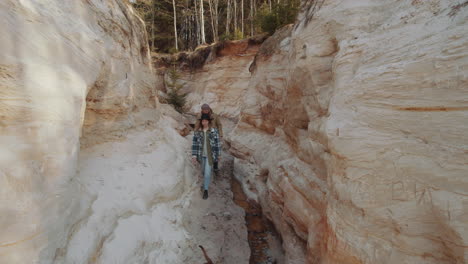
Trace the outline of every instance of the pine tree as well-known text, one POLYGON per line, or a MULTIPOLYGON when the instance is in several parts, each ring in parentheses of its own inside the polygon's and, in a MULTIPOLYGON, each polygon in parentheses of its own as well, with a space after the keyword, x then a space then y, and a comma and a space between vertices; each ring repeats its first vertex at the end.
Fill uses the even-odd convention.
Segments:
POLYGON ((176 66, 174 62, 172 67, 169 71, 169 79, 170 80, 166 81, 166 86, 168 87, 167 96, 167 102, 172 105, 174 106, 175 110, 179 112, 179 113, 183 113, 187 110, 185 109, 186 99, 188 93, 183 93, 181 90, 183 86, 184 85, 178 84, 178 80, 180 79, 180 76, 176 68, 176 66))

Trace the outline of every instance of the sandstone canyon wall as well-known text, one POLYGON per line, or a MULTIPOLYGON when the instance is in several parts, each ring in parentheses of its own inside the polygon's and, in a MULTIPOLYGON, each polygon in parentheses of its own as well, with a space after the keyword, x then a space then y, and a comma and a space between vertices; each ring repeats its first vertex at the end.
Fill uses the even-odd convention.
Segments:
POLYGON ((250 44, 248 40, 227 42, 221 47, 212 51, 202 69, 198 70, 190 74, 184 74, 183 78, 187 81, 186 85, 188 86, 191 92, 187 99, 191 113, 199 113, 201 104, 208 103, 216 113, 229 118, 238 118, 240 111, 240 107, 244 92, 248 86, 250 75, 248 68, 258 49, 259 44, 250 44))
MULTIPOLYGON (((185 150, 185 141, 181 140, 171 128, 175 122, 163 119, 159 125, 164 127, 153 133, 143 131, 129 132, 138 127, 154 127, 161 114, 154 110, 158 103, 153 90, 155 79, 152 73, 144 24, 124 1, 107 0, 103 1, 22 1, 8 0, 0 2, 0 16, 2 37, 0 41, 0 184, 0 263, 124 263, 148 261, 159 257, 148 253, 159 245, 164 237, 160 230, 172 230, 178 213, 171 215, 163 214, 168 209, 154 206, 159 201, 171 201, 180 196, 184 189, 185 163, 182 154, 185 150), (126 138, 134 143, 118 143, 88 148, 107 141, 122 141, 126 138), (125 236, 135 225, 144 229, 133 232, 133 236, 125 236), (147 229, 153 230, 153 236, 143 243, 147 229), (166 169, 166 175, 148 168, 166 169), (169 158, 175 167, 164 167, 169 158), (127 169, 132 173, 118 173, 127 169), (127 246, 122 247, 122 241, 126 241, 127 246), (122 250, 113 251, 114 246, 122 250), (128 251, 137 253, 133 257, 128 251)), ((167 264, 180 257, 165 250, 167 264)), ((175 228, 173 239, 185 236, 181 228, 175 228)))
MULTIPOLYGON (((250 80, 250 75, 249 68, 261 44, 267 36, 257 36, 259 37, 249 39, 233 41, 227 41, 210 45, 199 48, 193 52, 187 53, 180 53, 174 56, 167 56, 155 59, 156 67, 167 83, 172 83, 168 73, 171 66, 171 61, 175 62, 179 76, 177 83, 182 86, 182 91, 188 93, 186 107, 188 113, 192 114, 196 114, 200 112, 200 108, 203 103, 208 103, 216 113, 228 118, 235 119, 239 117, 242 101, 250 80)), ((170 87, 162 83, 157 89, 167 92, 170 87)))
POLYGON ((466 1, 354 1, 308 1, 296 24, 282 29, 262 45, 252 67, 252 76, 243 100, 240 122, 230 136, 231 150, 236 157, 235 173, 250 196, 260 201, 265 212, 282 234, 287 263, 468 263, 467 239, 468 201, 468 75, 468 5, 466 1))

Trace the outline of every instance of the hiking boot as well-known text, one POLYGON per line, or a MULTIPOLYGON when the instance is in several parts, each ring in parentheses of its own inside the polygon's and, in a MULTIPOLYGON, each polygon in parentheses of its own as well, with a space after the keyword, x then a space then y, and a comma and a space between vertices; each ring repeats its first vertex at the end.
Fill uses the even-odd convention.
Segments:
POLYGON ((206 190, 204 190, 203 195, 203 199, 207 200, 206 199, 208 198, 208 191, 206 190))

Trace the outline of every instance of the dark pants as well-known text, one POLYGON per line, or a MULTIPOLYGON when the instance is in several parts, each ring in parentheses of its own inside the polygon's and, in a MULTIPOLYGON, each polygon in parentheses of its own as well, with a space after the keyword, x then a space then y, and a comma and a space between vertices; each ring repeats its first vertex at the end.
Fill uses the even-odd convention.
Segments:
POLYGON ((216 162, 213 162, 213 168, 214 170, 218 170, 218 161, 214 161, 216 162))

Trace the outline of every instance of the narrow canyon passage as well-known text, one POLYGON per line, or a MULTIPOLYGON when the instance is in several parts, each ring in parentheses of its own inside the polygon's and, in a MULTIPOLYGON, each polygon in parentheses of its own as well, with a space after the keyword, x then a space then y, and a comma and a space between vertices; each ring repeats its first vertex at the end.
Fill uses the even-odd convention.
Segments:
POLYGON ((150 47, 145 24, 134 8, 135 4, 150 1, 104 0, 68 1, 1 0, 0 19, 3 36, 0 43, 0 264, 153 264, 206 263, 200 244, 216 264, 373 264, 377 263, 458 264, 468 263, 468 102, 468 0, 449 0, 302 1, 302 6, 293 24, 279 28, 273 35, 219 42, 172 54, 155 54, 153 42, 150 47), (187 116, 199 113, 201 104, 207 104, 223 119, 226 143, 219 177, 214 177, 208 200, 202 200, 200 168, 190 162, 192 134, 187 135, 189 122, 167 102, 171 89, 180 87, 186 95, 187 116), (171 68, 180 76, 171 78, 171 68))
MULTIPOLYGON (((164 128, 170 129, 170 119, 164 118, 154 127, 141 128, 130 131, 119 139, 92 146, 82 147, 79 159, 79 176, 75 184, 81 197, 81 205, 86 209, 81 211, 78 221, 74 223, 74 230, 68 237, 64 246, 54 257, 55 263, 84 262, 95 263, 205 263, 199 245, 203 246, 214 263, 238 264, 243 263, 273 263, 271 257, 266 256, 268 249, 266 244, 252 248, 252 252, 260 252, 264 257, 250 253, 249 240, 258 240, 258 236, 266 236, 265 232, 254 232, 247 228, 245 211, 235 203, 231 185, 233 174, 233 157, 223 149, 220 174, 214 177, 209 189, 210 193, 208 200, 203 200, 200 189, 202 179, 199 167, 190 163, 190 152, 193 132, 184 138, 174 133, 167 133, 164 128)), ((234 124, 226 122, 226 133, 234 124)), ((238 197, 242 190, 236 187, 238 197)))
MULTIPOLYGON (((209 257, 216 263, 247 263, 250 255, 250 250, 247 241, 247 231, 244 220, 244 211, 234 203, 230 185, 229 173, 226 169, 229 163, 232 163, 232 158, 223 153, 223 160, 220 166, 221 172, 217 175, 212 175, 212 180, 209 189, 209 198, 205 200, 202 199, 201 185, 203 181, 199 166, 196 166, 194 176, 195 184, 192 185, 190 203, 183 215, 183 225, 189 235, 193 237, 190 247, 196 254, 201 256, 201 252, 198 246, 200 245, 205 248, 209 257)), ((204 258, 200 257, 199 263, 203 263, 204 258)), ((192 134, 186 137, 192 139, 192 134)))
MULTIPOLYGON (((201 190, 202 178, 198 165, 195 171, 196 182, 192 189, 191 201, 183 218, 184 227, 193 237, 192 250, 198 250, 193 248, 202 245, 206 250, 210 258, 217 263, 230 263, 237 264, 244 263, 257 264, 282 263, 282 250, 272 226, 262 217, 261 210, 258 204, 248 200, 240 185, 235 179, 233 173, 234 158, 230 154, 225 144, 222 153, 222 159, 219 175, 213 175, 209 190, 209 196, 208 200, 203 200, 201 190)), ((229 133, 234 125, 230 120, 223 120, 225 134, 229 133)), ((192 138, 193 132, 186 137, 189 142, 192 138)))

